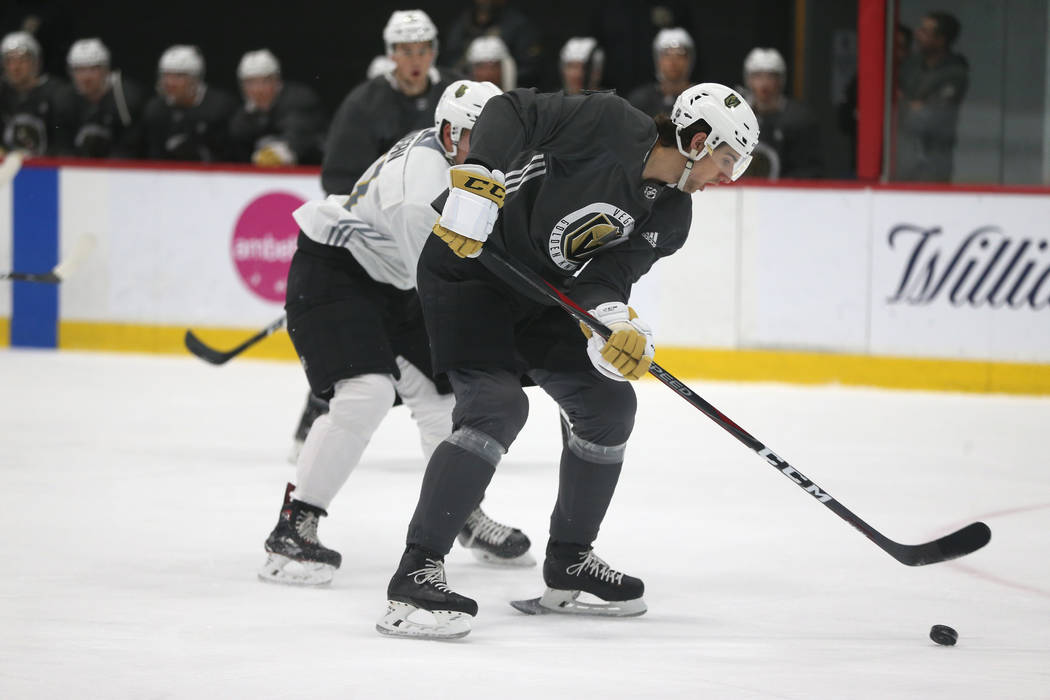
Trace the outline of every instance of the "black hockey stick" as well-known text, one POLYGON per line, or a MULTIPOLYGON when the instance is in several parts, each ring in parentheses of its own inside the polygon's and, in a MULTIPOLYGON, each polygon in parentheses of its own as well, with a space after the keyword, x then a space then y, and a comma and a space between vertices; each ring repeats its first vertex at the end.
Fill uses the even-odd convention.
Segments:
POLYGON ((85 258, 89 255, 95 244, 95 237, 90 234, 83 234, 77 241, 69 255, 48 272, 40 273, 14 272, 0 273, 0 280, 6 280, 56 284, 68 279, 82 263, 85 258))
MULTIPOLYGON (((982 522, 975 522, 957 531, 930 542, 914 545, 902 544, 889 539, 835 499, 828 493, 686 386, 669 372, 654 362, 650 366, 649 372, 803 489, 901 563, 910 566, 926 565, 954 559, 976 551, 988 543, 991 536, 990 528, 982 522)), ((530 288, 555 302, 578 321, 585 323, 601 336, 607 338, 611 331, 591 316, 554 286, 530 269, 512 262, 490 245, 485 247, 482 254, 530 288)))
POLYGON ((286 323, 286 316, 282 316, 274 321, 254 335, 235 347, 227 351, 218 350, 207 345, 196 336, 192 330, 187 330, 184 337, 184 343, 188 351, 213 365, 222 365, 242 353, 249 348, 284 327, 286 323))

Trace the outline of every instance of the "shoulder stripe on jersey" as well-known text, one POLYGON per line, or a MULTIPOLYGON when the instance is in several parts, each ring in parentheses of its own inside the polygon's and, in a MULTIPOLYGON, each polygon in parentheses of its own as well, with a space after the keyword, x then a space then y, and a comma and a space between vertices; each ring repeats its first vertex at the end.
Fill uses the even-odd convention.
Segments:
POLYGON ((537 154, 531 158, 529 162, 526 165, 519 169, 508 171, 506 174, 506 184, 509 185, 523 176, 525 172, 545 164, 545 154, 537 154))
POLYGON ((546 174, 546 168, 542 167, 531 171, 514 184, 507 186, 506 191, 508 195, 518 190, 525 182, 542 176, 546 174))

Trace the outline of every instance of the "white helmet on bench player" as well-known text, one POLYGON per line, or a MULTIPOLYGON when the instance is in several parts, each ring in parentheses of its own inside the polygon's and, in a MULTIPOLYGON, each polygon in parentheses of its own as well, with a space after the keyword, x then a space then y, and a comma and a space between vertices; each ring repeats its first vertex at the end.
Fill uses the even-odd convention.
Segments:
POLYGON ((672 109, 671 120, 676 128, 676 140, 678 149, 689 160, 678 186, 682 186, 692 168, 692 164, 713 151, 725 142, 740 156, 733 169, 731 179, 735 181, 741 176, 751 162, 751 155, 759 136, 758 122, 753 110, 740 94, 728 87, 715 83, 701 83, 687 89, 679 95, 672 109), (683 143, 682 132, 702 119, 709 128, 707 137, 702 151, 690 150, 688 142, 683 143))
POLYGON ((404 43, 431 42, 436 56, 438 48, 437 29, 429 17, 423 10, 399 10, 393 12, 383 30, 383 37, 388 57, 393 54, 395 44, 404 43))
POLYGON ((460 80, 452 83, 444 91, 435 109, 434 121, 439 142, 442 142, 441 134, 444 122, 450 123, 451 151, 445 151, 448 158, 454 158, 458 152, 458 145, 463 129, 472 129, 486 102, 493 97, 503 92, 491 82, 479 82, 467 80, 460 80))

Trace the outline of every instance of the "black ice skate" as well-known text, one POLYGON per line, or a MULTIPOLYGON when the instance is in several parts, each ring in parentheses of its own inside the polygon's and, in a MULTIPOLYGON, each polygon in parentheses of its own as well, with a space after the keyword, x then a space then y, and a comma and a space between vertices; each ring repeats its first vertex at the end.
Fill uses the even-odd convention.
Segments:
POLYGON ((442 557, 426 550, 411 545, 405 550, 398 568, 388 586, 388 608, 376 625, 376 630, 385 635, 445 640, 466 636, 471 630, 470 622, 479 610, 475 601, 452 591, 447 585, 442 557))
POLYGON ((550 542, 547 548, 543 571, 547 590, 540 598, 510 602, 512 606, 526 614, 558 613, 623 617, 640 615, 646 612, 647 607, 643 599, 644 585, 641 580, 613 569, 604 561, 595 555, 589 546, 550 542), (579 600, 581 592, 597 598, 599 602, 587 602, 579 600))
POLYGON ((328 412, 329 406, 327 401, 314 395, 310 392, 294 436, 293 447, 289 455, 289 461, 295 465, 311 427, 318 417, 328 412))
POLYGON ((285 499, 277 525, 267 539, 264 546, 268 554, 267 560, 258 573, 259 577, 266 581, 294 585, 321 585, 330 583, 341 563, 341 554, 321 545, 317 537, 318 519, 328 514, 324 510, 290 498, 294 485, 288 484, 285 494, 285 499))
POLYGON ((530 539, 520 530, 500 523, 487 516, 479 506, 469 516, 463 528, 457 536, 458 542, 470 551, 479 560, 486 563, 505 566, 534 566, 536 561, 529 551, 531 544, 530 539))

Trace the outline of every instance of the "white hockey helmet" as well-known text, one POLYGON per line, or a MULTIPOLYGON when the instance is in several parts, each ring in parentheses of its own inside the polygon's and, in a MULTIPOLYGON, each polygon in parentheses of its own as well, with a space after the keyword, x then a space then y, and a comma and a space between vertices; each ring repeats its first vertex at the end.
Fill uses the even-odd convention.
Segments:
POLYGON ((9 53, 28 53, 39 60, 41 53, 41 49, 39 44, 32 34, 24 31, 17 31, 6 34, 0 42, 0 54, 5 55, 9 53))
POLYGON ((781 53, 774 48, 766 48, 756 47, 749 52, 744 62, 744 74, 745 80, 751 73, 758 72, 769 72, 776 73, 783 77, 786 73, 786 65, 781 53))
POLYGON ((710 153, 724 143, 729 145, 740 157, 733 169, 731 179, 735 181, 744 173, 751 161, 751 155, 759 136, 758 121, 751 107, 738 92, 726 86, 715 83, 701 83, 687 89, 680 94, 672 107, 671 120, 676 128, 676 139, 678 150, 690 160, 678 186, 683 184, 694 162, 710 153), (682 131, 693 125, 701 119, 710 128, 702 151, 688 150, 689 144, 683 143, 682 131))
POLYGON ((280 65, 274 54, 267 49, 246 52, 242 57, 237 68, 237 76, 239 80, 272 76, 280 77, 280 65))
POLYGON ((560 63, 579 62, 590 65, 594 69, 601 69, 604 62, 604 52, 599 46, 597 40, 593 37, 571 37, 563 46, 560 52, 560 63))
POLYGON ((454 158, 458 152, 458 145, 463 129, 472 129, 486 102, 503 91, 491 82, 479 82, 468 80, 459 80, 450 84, 444 91, 435 109, 434 122, 440 142, 442 126, 447 121, 450 125, 450 135, 452 143, 452 151, 445 151, 448 158, 454 158))
POLYGON ((466 53, 466 63, 471 64, 482 62, 500 62, 510 57, 506 44, 497 36, 480 36, 473 40, 468 47, 466 53))
POLYGON ((88 38, 75 41, 68 52, 67 59, 67 64, 70 69, 101 66, 108 67, 110 63, 110 52, 99 38, 88 38))
POLYGON ((677 49, 687 51, 689 65, 687 76, 692 73, 695 59, 695 47, 692 37, 684 28, 675 27, 673 28, 666 28, 659 31, 653 41, 653 59, 657 80, 661 79, 659 64, 659 58, 663 52, 677 49))
POLYGON ((188 45, 172 45, 162 54, 158 64, 158 73, 170 73, 187 74, 200 79, 204 74, 204 60, 197 47, 188 45))
POLYGON ((431 42, 436 56, 438 45, 438 33, 436 27, 427 14, 422 10, 417 9, 413 10, 398 10, 393 12, 383 30, 383 38, 388 56, 393 55, 394 44, 403 43, 431 42))

